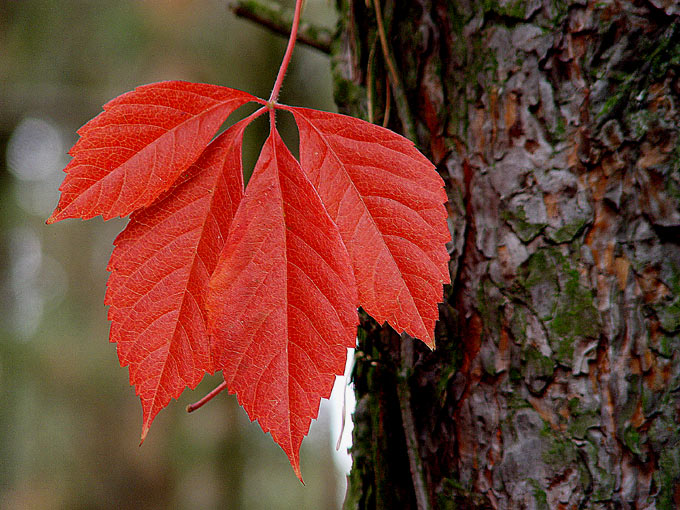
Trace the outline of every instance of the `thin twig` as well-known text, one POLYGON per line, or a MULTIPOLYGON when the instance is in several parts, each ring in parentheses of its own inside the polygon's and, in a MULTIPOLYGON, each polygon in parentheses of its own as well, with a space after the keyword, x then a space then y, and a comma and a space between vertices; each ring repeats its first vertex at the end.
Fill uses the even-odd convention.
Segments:
POLYGON ((382 126, 387 128, 389 121, 391 110, 391 89, 388 77, 385 82, 385 106, 382 126))
POLYGON ((366 80, 367 84, 367 98, 368 122, 373 123, 374 121, 374 114, 373 110, 374 106, 373 92, 374 88, 374 68, 375 52, 377 45, 377 38, 374 39, 369 52, 367 68, 367 76, 366 80))
POLYGON ((395 102, 399 116, 402 122, 402 128, 406 137, 415 142, 416 140, 416 134, 414 124, 406 96, 393 59, 389 48, 384 25, 380 0, 373 0, 374 9, 375 11, 378 31, 383 52, 384 59, 390 76, 395 102))
POLYGON ((407 447, 410 468, 418 510, 431 510, 422 464, 411 404, 411 395, 408 378, 413 366, 413 345, 414 339, 403 333, 401 340, 401 366, 397 390, 401 413, 402 421, 407 447))
MULTIPOLYGON (((264 3, 254 0, 238 0, 229 7, 235 15, 252 21, 266 28, 275 33, 286 37, 290 36, 293 17, 293 11, 286 9, 275 3, 264 3)), ((330 54, 332 37, 332 31, 327 28, 318 26, 308 22, 302 22, 299 27, 297 41, 300 43, 316 49, 326 54, 330 54)))

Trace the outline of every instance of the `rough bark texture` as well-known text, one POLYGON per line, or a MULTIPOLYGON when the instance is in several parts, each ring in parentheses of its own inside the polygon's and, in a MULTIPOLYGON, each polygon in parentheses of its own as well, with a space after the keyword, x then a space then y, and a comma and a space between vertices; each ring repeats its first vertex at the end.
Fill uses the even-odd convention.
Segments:
POLYGON ((437 331, 437 349, 433 352, 363 317, 354 378, 358 400, 355 416, 354 463, 345 508, 532 508, 680 508, 680 9, 674 0, 587 0, 567 2, 544 0, 385 0, 378 11, 370 0, 340 0, 340 30, 333 50, 336 97, 340 109, 381 124, 387 108, 389 128, 415 135, 418 146, 434 161, 447 184, 450 211, 452 287, 447 289, 437 331), (390 77, 378 34, 376 12, 380 12, 399 82, 390 77), (386 82, 392 82, 393 98, 386 100, 386 82))

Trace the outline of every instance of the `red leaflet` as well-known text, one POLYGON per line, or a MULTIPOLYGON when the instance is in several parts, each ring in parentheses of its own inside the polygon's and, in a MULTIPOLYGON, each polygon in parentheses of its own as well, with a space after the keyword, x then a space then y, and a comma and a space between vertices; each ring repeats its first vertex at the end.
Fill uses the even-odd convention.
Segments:
POLYGON ((108 269, 112 273, 109 279, 105 303, 110 305, 109 318, 112 322, 110 340, 118 343, 118 353, 121 365, 130 367, 130 379, 142 401, 143 417, 142 442, 157 413, 188 386, 195 389, 206 371, 214 373, 205 321, 205 301, 210 277, 215 267, 233 217, 243 194, 241 162, 241 145, 245 123, 239 123, 210 144, 201 157, 173 187, 149 207, 133 214, 127 227, 117 238, 108 269))
POLYGON ((100 214, 105 219, 126 215, 149 204, 172 185, 179 175, 198 158, 227 116, 239 107, 255 98, 250 94, 220 86, 174 81, 142 86, 111 101, 104 106, 105 111, 82 127, 78 132, 81 138, 69 152, 74 158, 64 170, 68 174, 60 187, 61 197, 57 207, 47 224, 67 218, 89 219, 100 214))
POLYGON ((449 256, 444 244, 450 240, 444 203, 447 199, 441 178, 434 170, 434 166, 415 149, 412 142, 386 129, 351 117, 302 108, 288 108, 294 115, 300 131, 300 161, 303 169, 318 191, 331 217, 336 223, 352 260, 359 293, 359 304, 380 323, 386 321, 397 331, 403 330, 434 348, 434 328, 438 315, 437 303, 442 299, 442 285, 450 282, 448 268, 449 256))
POLYGON ((283 448, 300 480, 299 451, 301 441, 318 412, 320 400, 330 395, 335 376, 343 373, 348 347, 354 347, 357 323, 355 283, 347 253, 337 230, 312 186, 276 132, 273 128, 252 176, 211 282, 208 302, 215 366, 222 371, 230 392, 235 393, 252 420, 257 419, 264 432, 270 431, 275 441, 283 448))

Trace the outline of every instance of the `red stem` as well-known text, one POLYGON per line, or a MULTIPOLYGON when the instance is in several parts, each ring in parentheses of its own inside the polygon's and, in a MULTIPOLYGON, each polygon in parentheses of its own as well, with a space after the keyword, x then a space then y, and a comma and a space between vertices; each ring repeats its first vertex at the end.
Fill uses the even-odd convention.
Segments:
POLYGON ((188 413, 190 413, 198 409, 211 400, 217 395, 221 392, 227 388, 226 382, 222 382, 222 383, 198 401, 192 404, 188 405, 186 409, 188 413))
POLYGON ((291 59, 295 44, 297 35, 300 17, 303 0, 296 0, 294 15, 290 36, 286 50, 273 88, 268 102, 273 116, 273 107, 277 102, 279 94, 288 66, 291 59))

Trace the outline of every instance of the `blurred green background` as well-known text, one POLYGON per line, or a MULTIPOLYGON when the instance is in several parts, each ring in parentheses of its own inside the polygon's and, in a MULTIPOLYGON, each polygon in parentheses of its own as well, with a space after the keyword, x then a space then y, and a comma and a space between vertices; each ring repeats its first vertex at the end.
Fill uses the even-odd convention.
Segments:
MULTIPOLYGON (((333 454, 336 437, 329 432, 329 422, 337 426, 340 418, 326 405, 302 447, 302 470, 307 486, 299 484, 283 452, 249 420, 233 396, 222 395, 191 416, 183 409, 220 383, 219 376, 206 379, 195 392, 188 391, 158 416, 143 446, 138 447, 142 410, 124 369, 118 365, 114 344, 109 344, 104 293, 108 274, 105 269, 114 237, 126 225, 124 220, 65 221, 48 227, 43 223, 55 206, 69 147, 77 140, 76 129, 100 112, 102 103, 143 83, 173 79, 222 84, 268 98, 287 41, 236 17, 228 9, 227 0, 147 0, 106 2, 99 0, 0 0, 0 509, 144 509, 148 508, 311 509, 338 508, 345 488, 345 477, 333 454)), ((327 110, 333 110, 328 58, 298 45, 280 101, 327 110)), ((253 165, 268 126, 263 116, 246 134, 245 168, 253 165)), ((327 0, 308 0, 304 18, 332 28, 336 17, 327 0)), ((294 150, 297 142, 292 123, 282 115, 283 135, 294 150)))

